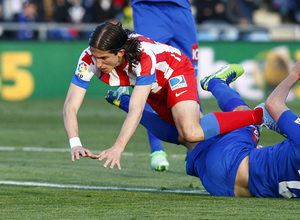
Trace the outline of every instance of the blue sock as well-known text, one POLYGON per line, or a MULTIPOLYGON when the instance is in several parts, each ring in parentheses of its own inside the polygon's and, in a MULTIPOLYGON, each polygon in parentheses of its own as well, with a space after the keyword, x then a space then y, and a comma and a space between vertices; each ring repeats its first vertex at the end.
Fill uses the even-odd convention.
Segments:
POLYGON ((201 126, 203 130, 205 139, 206 140, 210 138, 220 134, 220 132, 219 123, 217 119, 213 113, 210 113, 201 118, 200 123, 201 126))
MULTIPOLYGON (((152 153, 156 151, 165 151, 163 147, 160 139, 159 139, 155 136, 148 130, 147 129, 148 138, 150 146, 151 152, 152 153)), ((155 112, 148 103, 146 103, 145 108, 146 111, 152 112, 156 114, 155 112)))
MULTIPOLYGON (((146 106, 144 110, 142 118, 140 122, 150 133, 160 140, 167 142, 172 143, 178 144, 178 139, 179 135, 177 130, 175 126, 168 123, 159 117, 157 113, 153 111, 151 107, 146 103, 146 106)), ((120 108, 125 111, 128 112, 128 111, 130 96, 124 94, 121 98, 120 108)), ((152 148, 151 151, 152 153, 152 148)))
POLYGON ((164 147, 163 149, 161 140, 156 137, 148 130, 147 129, 149 143, 150 143, 151 152, 149 153, 152 153, 156 151, 164 151, 164 147))
POLYGON ((243 105, 248 106, 243 100, 240 96, 238 92, 237 92, 231 88, 221 80, 219 79, 213 79, 209 84, 208 89, 213 95, 216 99, 221 110, 225 112, 230 111, 231 111, 235 108, 240 105, 243 105))

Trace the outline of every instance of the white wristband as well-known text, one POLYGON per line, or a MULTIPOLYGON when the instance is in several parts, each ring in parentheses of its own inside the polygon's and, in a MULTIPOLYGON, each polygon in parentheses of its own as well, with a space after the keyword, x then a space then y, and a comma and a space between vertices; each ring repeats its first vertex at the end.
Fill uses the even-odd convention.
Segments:
POLYGON ((82 144, 79 137, 73 137, 69 139, 69 143, 72 150, 73 147, 79 146, 82 146, 82 144))

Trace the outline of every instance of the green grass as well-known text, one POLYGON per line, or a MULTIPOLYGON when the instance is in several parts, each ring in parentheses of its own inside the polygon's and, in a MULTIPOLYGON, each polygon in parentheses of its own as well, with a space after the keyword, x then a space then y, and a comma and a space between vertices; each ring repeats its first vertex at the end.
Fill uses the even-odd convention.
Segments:
MULTIPOLYGON (((126 148, 121 160, 122 170, 111 170, 102 168, 103 162, 84 158, 73 163, 70 157, 68 141, 65 134, 62 118, 63 99, 49 99, 47 100, 30 100, 22 102, 8 102, 0 101, 0 146, 15 147, 2 149, 0 153, 0 181, 27 182, 87 186, 153 189, 158 190, 154 192, 141 191, 58 188, 35 186, 0 185, 0 219, 160 219, 254 219, 299 219, 299 200, 277 199, 242 198, 213 197, 203 194, 189 194, 170 192, 165 190, 199 190, 204 189, 199 179, 186 175, 184 162, 185 154, 185 147, 163 143, 169 156, 170 168, 169 172, 159 173, 150 170, 150 150, 145 130, 141 125, 126 148), (36 151, 40 148, 66 150, 61 152, 36 151), (28 147, 34 147, 31 151, 28 147)), ((97 153, 111 146, 118 134, 126 114, 117 108, 106 103, 105 99, 86 99, 79 113, 80 136, 84 146, 97 153)), ((264 129, 261 141, 261 145, 270 145, 282 140, 281 136, 264 129)), ((204 113, 218 110, 214 101, 203 100, 204 113)), ((289 104, 299 114, 300 104, 295 102, 289 104)), ((251 102, 249 106, 254 107, 256 103, 251 102)))

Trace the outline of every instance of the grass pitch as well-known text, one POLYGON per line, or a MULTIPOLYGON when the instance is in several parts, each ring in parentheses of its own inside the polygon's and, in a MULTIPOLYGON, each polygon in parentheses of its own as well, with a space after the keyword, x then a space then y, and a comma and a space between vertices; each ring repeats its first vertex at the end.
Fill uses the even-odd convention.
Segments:
MULTIPOLYGON (((299 200, 278 199, 240 198, 213 197, 204 193, 204 189, 199 179, 186 175, 184 162, 185 154, 184 147, 164 143, 170 165, 170 171, 161 173, 150 171, 150 150, 145 130, 141 125, 126 148, 121 160, 122 170, 111 170, 102 168, 103 162, 85 158, 71 163, 70 150, 63 126, 62 115, 63 99, 49 99, 47 100, 30 100, 22 102, 8 102, 0 101, 0 188, 0 219, 245 219, 298 219, 300 215, 299 206, 299 200)), ((81 139, 85 147, 96 153, 111 146, 114 142, 118 134, 126 114, 102 99, 85 99, 79 114, 79 122, 81 139)), ((261 141, 261 145, 270 145, 282 140, 281 136, 264 129, 261 141)), ((218 110, 215 102, 204 100, 203 104, 205 113, 218 110)), ((298 115, 300 113, 300 103, 289 103, 298 115)), ((249 103, 252 108, 258 103, 249 103)))

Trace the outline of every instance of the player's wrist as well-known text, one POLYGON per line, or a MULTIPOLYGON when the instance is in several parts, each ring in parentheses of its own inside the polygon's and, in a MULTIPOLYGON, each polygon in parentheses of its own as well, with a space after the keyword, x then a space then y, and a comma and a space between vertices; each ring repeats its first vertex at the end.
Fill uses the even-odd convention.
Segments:
POLYGON ((77 146, 82 146, 82 144, 79 137, 73 137, 69 139, 69 142, 71 149, 77 146))

